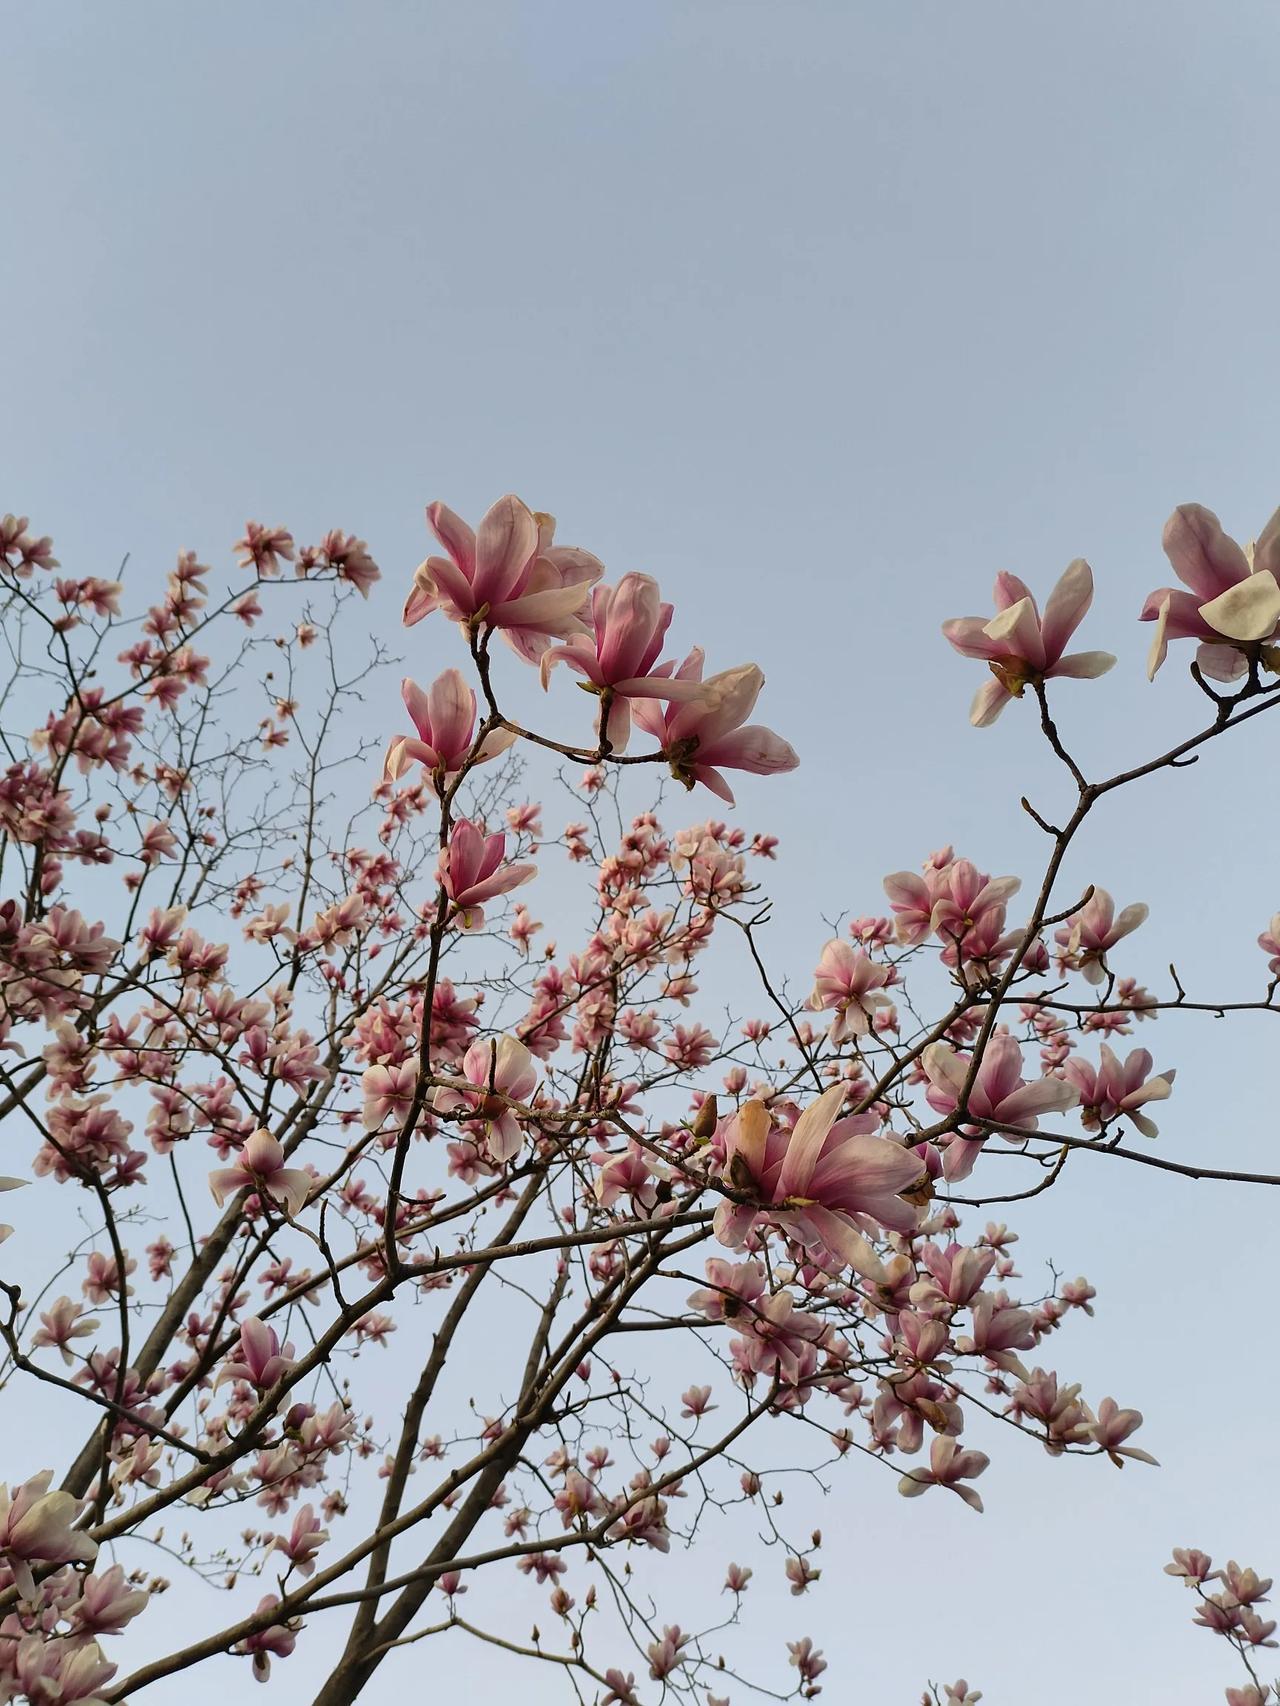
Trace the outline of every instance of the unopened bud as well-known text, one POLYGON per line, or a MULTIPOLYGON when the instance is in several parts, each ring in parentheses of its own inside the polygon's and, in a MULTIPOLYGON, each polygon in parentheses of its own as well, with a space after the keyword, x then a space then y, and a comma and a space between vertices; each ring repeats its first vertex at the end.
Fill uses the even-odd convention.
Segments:
POLYGON ((700 1142, 707 1142, 714 1133, 719 1118, 717 1098, 713 1092, 705 1097, 690 1127, 693 1137, 700 1142))

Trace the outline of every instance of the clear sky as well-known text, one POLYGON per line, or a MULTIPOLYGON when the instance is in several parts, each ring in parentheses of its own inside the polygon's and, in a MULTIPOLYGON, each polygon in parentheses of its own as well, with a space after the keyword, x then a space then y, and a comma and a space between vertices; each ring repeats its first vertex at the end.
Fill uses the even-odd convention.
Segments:
MULTIPOLYGON (((655 572, 678 607, 681 638, 766 667, 765 715, 803 754, 795 776, 741 788, 741 820, 783 835, 776 953, 804 977, 823 934, 815 914, 877 909, 880 877, 952 839, 986 869, 1024 871, 1038 841, 1016 797, 1054 798, 1021 706, 980 734, 964 718, 978 676, 939 640, 942 617, 985 610, 993 571, 1013 568, 1043 590, 1073 555, 1091 559, 1100 587, 1086 642, 1121 653, 1112 678, 1062 688, 1064 720, 1099 767, 1146 755, 1201 714, 1180 667, 1146 686, 1139 603, 1167 575, 1158 532, 1174 502, 1203 500, 1247 539, 1280 501, 1275 122, 1280 16, 1271 1, 1079 0, 1072 6, 644 0, 642 4, 85 4, 3 7, 0 507, 28 512, 71 572, 163 574, 182 545, 222 563, 248 515, 311 537, 336 524, 366 536, 390 580, 370 614, 389 634, 436 496, 470 517, 514 488, 610 566, 655 572)), ((984 1478, 985 1518, 937 1496, 906 1505, 884 1475, 846 1476, 825 1510, 825 1577, 808 1602, 771 1601, 778 1635, 809 1631, 832 1656, 831 1700, 913 1701, 925 1676, 968 1674, 994 1706, 1063 1706, 1082 1699, 1194 1706, 1238 1679, 1159 1568, 1174 1543, 1280 1567, 1273 1442, 1277 1390, 1273 1201, 1237 1188, 1174 1181, 1098 1159, 1017 1217, 1024 1245, 1098 1284, 1099 1315, 1053 1345, 1060 1368, 1144 1410, 1159 1471, 1009 1455, 984 1478)), ((1274 731, 1263 727, 1115 808, 1066 876, 1153 904, 1132 963, 1154 984, 1174 956, 1188 985, 1224 997, 1261 988, 1255 937, 1277 907, 1274 731)), ((1181 1074, 1161 1125, 1165 1153, 1277 1166, 1269 1031, 1167 1019, 1141 1037, 1181 1074)), ((198 1706, 248 1677, 231 1659, 180 1695, 198 1706)), ((279 1674, 282 1699, 310 1698, 304 1650, 279 1674)), ((496 1697, 511 1673, 473 1661, 472 1698, 496 1697)), ((442 636, 414 630, 414 672, 430 678, 442 636)), ((377 1682, 379 1700, 421 1674, 408 1654, 377 1682)), ((461 1686, 463 1656, 431 1660, 437 1684, 461 1686)), ((523 1676, 523 1699, 559 1701, 556 1680, 523 1676)))

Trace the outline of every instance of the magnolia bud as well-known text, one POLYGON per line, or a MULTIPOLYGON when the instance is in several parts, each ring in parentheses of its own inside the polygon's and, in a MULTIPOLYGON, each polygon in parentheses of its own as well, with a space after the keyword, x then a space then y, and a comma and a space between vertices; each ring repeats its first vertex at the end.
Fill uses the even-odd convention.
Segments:
POLYGON ((719 1118, 717 1098, 713 1092, 704 1099, 690 1127, 693 1137, 700 1142, 707 1142, 714 1133, 719 1118))

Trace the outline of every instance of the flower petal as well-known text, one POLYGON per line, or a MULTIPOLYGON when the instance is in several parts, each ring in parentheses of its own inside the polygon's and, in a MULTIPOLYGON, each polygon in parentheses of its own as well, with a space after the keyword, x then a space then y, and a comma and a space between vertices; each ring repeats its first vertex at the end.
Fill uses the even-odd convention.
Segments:
POLYGON ((1271 572, 1264 570, 1248 577, 1200 607, 1200 613, 1216 632, 1230 639, 1246 643, 1265 639, 1271 634, 1280 618, 1280 586, 1271 572))
POLYGON ((789 1138, 778 1181, 779 1195, 809 1195, 809 1187, 821 1147, 837 1117, 845 1097, 845 1085, 837 1084, 828 1089, 804 1110, 797 1121, 789 1138))
POLYGON ((530 510, 517 496, 509 493, 498 499, 482 519, 476 536, 474 586, 477 602, 498 605, 511 597, 535 554, 538 543, 538 526, 530 510))
POLYGON ((1064 656, 1046 672, 1049 676, 1085 679, 1097 678, 1108 672, 1117 661, 1114 655, 1101 651, 1089 651, 1064 656))
POLYGON ((1162 542, 1164 550, 1179 578, 1204 600, 1212 600, 1249 574, 1248 561, 1236 541, 1224 533, 1218 518, 1213 512, 1198 504, 1179 505, 1165 524, 1162 542))
POLYGON ((1084 559, 1075 559, 1068 566, 1050 594, 1044 613, 1041 628, 1045 656, 1051 662, 1060 659, 1067 643, 1089 609, 1094 591, 1091 569, 1084 559))
POLYGON ((979 688, 974 696, 970 710, 970 722, 975 727, 987 727, 992 725, 1012 698, 1012 693, 994 676, 979 688))
POLYGON ((996 656, 1022 660, 1037 670, 1044 668, 1047 661, 1040 625, 1033 600, 1026 596, 1002 610, 987 623, 985 630, 988 636, 1000 648, 996 656))

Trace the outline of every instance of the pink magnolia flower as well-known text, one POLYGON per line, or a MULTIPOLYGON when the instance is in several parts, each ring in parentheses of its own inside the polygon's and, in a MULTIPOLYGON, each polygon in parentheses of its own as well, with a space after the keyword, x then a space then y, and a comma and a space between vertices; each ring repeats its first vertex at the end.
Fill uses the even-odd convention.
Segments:
POLYGON ((281 561, 293 562, 295 555, 295 542, 290 532, 282 527, 266 527, 252 520, 246 523, 245 534, 234 546, 243 568, 254 567, 260 576, 276 576, 280 573, 281 561))
POLYGON ((920 1214, 901 1194, 918 1184, 924 1170, 920 1157, 887 1139, 871 1135, 868 1126, 879 1124, 874 1115, 837 1120, 845 1095, 845 1086, 836 1085, 824 1093, 801 1114, 792 1131, 775 1126, 763 1102, 749 1100, 726 1125, 724 1178, 731 1186, 755 1199, 752 1203, 720 1202, 714 1220, 717 1238, 733 1249, 741 1246, 759 1218, 774 1223, 808 1250, 831 1254, 869 1277, 879 1275, 880 1265, 861 1231, 877 1225, 904 1232, 914 1230, 920 1214))
POLYGON ((36 1594, 31 1565, 94 1561, 98 1545, 86 1534, 72 1527, 82 1512, 82 1502, 63 1490, 50 1491, 54 1471, 45 1469, 10 1492, 6 1485, 0 1482, 0 1557, 12 1572, 19 1592, 28 1601, 36 1594))
POLYGON ((503 866, 507 837, 500 831, 486 837, 469 819, 459 819, 452 828, 448 847, 441 852, 438 863, 439 880, 457 911, 464 931, 481 928, 484 921, 483 902, 509 892, 530 880, 536 873, 536 865, 515 863, 503 866))
POLYGON ((691 1293, 688 1299, 689 1306, 705 1315, 708 1320, 716 1322, 733 1320, 743 1313, 750 1313, 750 1307, 763 1297, 766 1287, 765 1270, 759 1262, 749 1261, 736 1264, 721 1258, 709 1258, 704 1265, 708 1286, 691 1293))
POLYGON ((91 1304, 105 1304, 122 1291, 125 1296, 133 1295, 133 1287, 127 1283, 127 1276, 136 1270, 136 1261, 126 1254, 125 1261, 125 1277, 122 1281, 117 1257, 94 1251, 86 1259, 86 1277, 82 1284, 82 1291, 91 1304))
POLYGON ((893 968, 875 962, 863 950, 836 938, 824 945, 815 973, 815 987, 809 999, 811 1010, 834 1009, 836 1016, 830 1031, 830 1040, 835 1046, 851 1037, 866 1036, 878 1011, 892 1006, 891 999, 882 992, 893 977, 893 968))
POLYGON ((795 1556, 786 1558, 785 1573, 791 1585, 790 1590, 793 1597, 804 1594, 811 1583, 819 1579, 822 1572, 812 1567, 806 1558, 795 1556))
POLYGON ((1166 1099, 1170 1095, 1175 1075, 1173 1068, 1152 1077, 1153 1056, 1145 1049, 1132 1050, 1123 1063, 1105 1042, 1100 1048, 1100 1062, 1096 1068, 1078 1057, 1069 1057, 1061 1067, 1062 1076, 1077 1087, 1085 1128, 1093 1130, 1122 1115, 1128 1117, 1144 1137, 1155 1138, 1159 1129, 1153 1120, 1140 1111, 1147 1102, 1166 1099))
POLYGON ((551 638, 564 638, 583 629, 578 614, 604 568, 589 551, 553 546, 554 518, 532 512, 510 493, 492 505, 475 532, 441 502, 428 506, 427 521, 448 556, 431 556, 417 569, 402 619, 411 626, 436 609, 465 627, 479 622, 500 630, 518 654, 535 662, 551 638))
POLYGON ((123 1566, 116 1564, 101 1575, 93 1574, 85 1576, 79 1583, 79 1598, 69 1612, 78 1634, 117 1634, 148 1605, 149 1595, 145 1589, 127 1587, 123 1566))
MULTIPOLYGON (((300 1623, 297 1619, 290 1619, 285 1623, 272 1625, 245 1638, 232 1649, 236 1653, 252 1657, 252 1672, 256 1681, 265 1682, 269 1679, 272 1657, 287 1657, 294 1651, 300 1623)), ((267 1595, 258 1603, 257 1614, 268 1613, 281 1603, 278 1595, 267 1595)))
POLYGON ((895 935, 901 944, 913 946, 935 933, 944 944, 943 963, 955 967, 962 961, 1003 957, 1018 939, 1004 934, 1007 903, 1022 885, 1016 877, 991 878, 965 859, 954 859, 950 846, 926 860, 922 876, 906 870, 889 875, 882 881, 894 918, 895 935))
POLYGON ((1183 1580, 1185 1586, 1192 1587, 1211 1578, 1212 1560, 1209 1555, 1197 1549, 1185 1549, 1174 1547, 1171 1562, 1164 1566, 1164 1573, 1183 1580))
MULTIPOLYGON (((1076 1105, 1078 1094, 1075 1086, 1051 1075, 1028 1082, 1022 1077, 1023 1057, 1019 1043, 1006 1032, 997 1032, 988 1041, 967 1100, 966 1112, 979 1120, 1034 1130, 1040 1114, 1064 1111, 1076 1105)), ((959 1105, 972 1063, 945 1043, 933 1043, 924 1051, 921 1063, 928 1080, 927 1101, 936 1112, 945 1115, 953 1113, 959 1105)), ((944 1156, 944 1177, 953 1182, 969 1177, 984 1137, 952 1136, 944 1156)))
POLYGON ((248 1317, 241 1324, 238 1348, 232 1359, 223 1364, 217 1381, 232 1379, 245 1381, 262 1391, 271 1387, 293 1367, 293 1345, 285 1344, 282 1348, 276 1331, 256 1317, 248 1317))
POLYGON ((632 1671, 625 1674, 615 1667, 609 1667, 604 1674, 607 1692, 603 1695, 601 1706, 640 1706, 635 1684, 635 1676, 632 1671))
POLYGON ((594 1158, 600 1162, 600 1169, 595 1181, 595 1195, 602 1209, 610 1209, 624 1194, 629 1196, 633 1210, 641 1215, 651 1212, 658 1202, 658 1185, 667 1176, 664 1169, 658 1168, 640 1145, 630 1141, 621 1153, 611 1155, 606 1153, 594 1158))
POLYGON ((11 1660, 14 1682, 25 1700, 59 1706, 105 1706, 104 1689, 119 1667, 106 1659, 97 1641, 78 1642, 52 1639, 43 1634, 27 1636, 12 1646, 12 1634, 4 1642, 11 1660))
POLYGON ((1072 968, 1080 970, 1087 981, 1095 985, 1104 982, 1107 971, 1105 956, 1108 950, 1139 927, 1148 917, 1150 908, 1144 903, 1132 903, 1116 915, 1113 898, 1106 890, 1095 887, 1090 899, 1055 934, 1055 940, 1063 950, 1072 968))
POLYGON ((932 1279, 919 1281, 911 1287, 911 1301, 918 1308, 938 1294, 944 1302, 959 1306, 967 1304, 977 1294, 996 1261, 995 1249, 978 1249, 951 1243, 944 1250, 932 1243, 926 1243, 919 1254, 932 1279))
POLYGON ((1046 1428, 1045 1447, 1053 1455, 1060 1454, 1065 1443, 1077 1443, 1086 1438, 1089 1419, 1079 1398, 1080 1384, 1060 1385, 1056 1374, 1036 1367, 1016 1388, 1006 1412, 1016 1417, 1029 1416, 1046 1428))
POLYGON ((607 1509, 607 1503, 593 1482, 574 1468, 569 1468, 566 1472, 564 1484, 554 1501, 555 1508, 560 1512, 563 1526, 567 1529, 578 1523, 581 1518, 598 1515, 607 1509))
POLYGON ((956 1349, 965 1355, 981 1355, 1004 1366, 1010 1366, 1009 1353, 1015 1350, 1032 1348, 1036 1341, 1035 1319, 1031 1311, 1012 1306, 1005 1292, 981 1293, 970 1301, 972 1324, 971 1333, 957 1337, 956 1349))
POLYGON ((811 1638, 805 1637, 795 1642, 788 1642, 789 1664, 796 1668, 805 1683, 812 1684, 828 1667, 820 1649, 815 1649, 811 1638))
POLYGON ((672 663, 655 667, 674 608, 661 600, 657 581, 643 573, 625 574, 615 588, 597 584, 591 593, 592 635, 574 635, 563 645, 546 650, 541 658, 541 678, 545 690, 555 663, 562 661, 587 680, 595 691, 608 695, 608 708, 598 734, 615 751, 625 750, 630 734, 632 697, 674 701, 695 699, 700 691, 698 682, 672 678, 672 663))
POLYGON ((328 1532, 323 1527, 311 1504, 305 1504, 296 1513, 290 1533, 287 1537, 279 1535, 275 1537, 273 1549, 281 1552, 305 1578, 314 1572, 314 1556, 329 1538, 328 1532))
POLYGON ((433 1092, 432 1105, 439 1112, 467 1111, 484 1129, 483 1145, 490 1159, 496 1162, 510 1161, 520 1150, 524 1133, 518 1116, 508 1101, 529 1103, 537 1084, 537 1067, 529 1050, 512 1035, 474 1041, 463 1057, 460 1079, 433 1092))
POLYGON ((40 1325, 32 1336, 32 1348, 58 1348, 64 1364, 71 1365, 75 1359, 69 1345, 75 1338, 90 1337, 98 1330, 100 1323, 96 1318, 83 1314, 81 1306, 66 1296, 61 1296, 40 1317, 40 1325))
POLYGON ((959 1484, 964 1480, 971 1480, 980 1476, 989 1464, 989 1458, 980 1451, 962 1449, 956 1439, 948 1436, 936 1436, 932 1442, 929 1468, 916 1467, 906 1473, 899 1482, 898 1490, 905 1497, 917 1497, 933 1485, 945 1486, 957 1493, 969 1506, 980 1513, 983 1508, 981 1497, 973 1489, 959 1484))
POLYGON ((709 1402, 714 1388, 709 1384, 690 1386, 681 1396, 682 1409, 680 1413, 683 1419, 695 1419, 719 1407, 709 1402))
MULTIPOLYGON (((477 706, 476 695, 456 668, 444 671, 426 692, 408 677, 402 681, 402 697, 416 731, 416 736, 398 736, 390 743, 384 765, 384 778, 394 781, 402 777, 412 762, 420 762, 430 773, 439 791, 460 771, 473 746, 477 706)), ((510 730, 498 729, 487 735, 473 756, 476 763, 492 758, 509 748, 516 737, 510 730)))
POLYGON ((1142 1414, 1136 1410, 1120 1408, 1112 1397, 1102 1399, 1096 1417, 1085 1407, 1087 1436, 1103 1448, 1117 1466, 1122 1467, 1124 1458, 1130 1458, 1158 1467, 1156 1459, 1144 1450, 1123 1443, 1143 1422, 1142 1414))
POLYGON ((730 1341, 733 1362, 741 1375, 763 1375, 789 1386, 798 1387, 813 1376, 817 1367, 817 1347, 827 1335, 827 1325, 819 1318, 797 1307, 790 1291, 780 1290, 763 1298, 742 1314, 736 1323, 743 1329, 743 1337, 730 1341))
POLYGON ((1280 974, 1280 912, 1272 917, 1268 929, 1258 936, 1257 941, 1259 947, 1269 956, 1268 969, 1275 974, 1280 974))
MULTIPOLYGON (((1235 1560, 1229 1560, 1222 1574, 1222 1578, 1228 1590, 1240 1604, 1249 1605, 1265 1600, 1273 1584, 1272 1578, 1260 1578, 1252 1568, 1239 1566, 1235 1560)), ((1134 1412, 1125 1412, 1126 1416, 1134 1412)))
POLYGON ((1021 887, 1020 879, 1011 876, 993 879, 982 873, 967 858, 951 861, 934 879, 934 899, 929 918, 930 930, 942 941, 959 948, 971 958, 994 950, 1004 929, 1007 902, 1021 887))
POLYGON ((1057 677, 1096 678, 1110 669, 1117 660, 1110 654, 1096 651, 1064 655, 1066 646, 1088 610, 1093 596, 1093 577, 1087 563, 1078 558, 1068 566, 1051 593, 1042 619, 1033 595, 1019 578, 1006 572, 997 575, 994 588, 995 616, 987 620, 980 617, 955 618, 944 623, 942 631, 953 647, 963 655, 988 662, 993 679, 977 690, 969 718, 976 727, 990 726, 1012 697, 1021 697, 1027 684, 1057 677))
POLYGON ((701 683, 703 691, 697 698, 670 705, 665 712, 653 701, 638 701, 633 708, 634 722, 659 742, 674 777, 690 789, 699 781, 731 806, 735 799, 721 768, 738 769, 760 775, 786 772, 795 769, 800 761, 792 746, 774 732, 759 725, 742 726, 754 708, 765 678, 755 664, 740 665, 702 682, 703 653, 696 647, 674 673, 676 681, 701 683))
POLYGON ((390 1117, 398 1126, 407 1118, 413 1105, 420 1065, 415 1057, 396 1064, 369 1066, 360 1077, 363 1098, 362 1121, 365 1131, 379 1130, 390 1117))
POLYGON ((933 911, 939 900, 948 895, 947 866, 940 868, 932 865, 926 866, 923 876, 907 871, 893 873, 883 879, 883 886, 893 914, 895 935, 899 943, 910 947, 926 939, 933 931, 933 911))
POLYGON ((1152 679, 1166 658, 1169 640, 1193 638, 1200 641, 1195 660, 1204 675, 1227 682, 1242 676, 1248 665, 1249 647, 1273 639, 1280 612, 1280 511, 1273 515, 1254 545, 1244 550, 1224 532, 1216 514, 1199 504, 1178 505, 1164 527, 1162 545, 1177 575, 1190 592, 1163 586, 1148 596, 1139 619, 1157 623, 1148 661, 1148 676, 1152 679))
POLYGON ((303 548, 299 554, 295 571, 301 578, 317 567, 334 571, 339 579, 357 588, 363 598, 368 598, 370 588, 381 578, 381 573, 370 553, 366 542, 339 529, 331 529, 317 546, 303 548))
POLYGON ((228 1195, 246 1187, 257 1189, 294 1219, 301 1211, 315 1181, 306 1170, 286 1167, 284 1151, 277 1139, 267 1130, 260 1129, 251 1135, 240 1151, 233 1166, 214 1170, 209 1175, 210 1188, 216 1202, 220 1207, 228 1195))
POLYGON ((661 1639, 651 1642, 646 1649, 646 1655, 650 1661, 650 1677, 660 1682, 687 1661, 684 1650, 693 1637, 682 1631, 679 1625, 664 1626, 661 1639))
POLYGON ((243 926, 244 939, 262 944, 267 943, 282 935, 288 940, 296 939, 295 932, 287 925, 293 909, 289 902, 284 902, 277 904, 267 904, 262 912, 249 918, 243 926))

